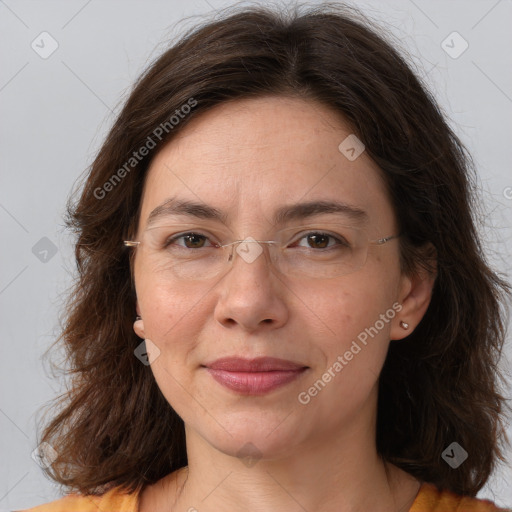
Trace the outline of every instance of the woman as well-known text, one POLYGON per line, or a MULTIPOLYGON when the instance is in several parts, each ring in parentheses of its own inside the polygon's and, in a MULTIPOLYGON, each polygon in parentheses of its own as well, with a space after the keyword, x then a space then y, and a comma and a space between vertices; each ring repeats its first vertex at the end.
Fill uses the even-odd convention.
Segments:
POLYGON ((302 11, 298 8, 286 15, 261 7, 246 8, 191 31, 164 54, 141 76, 94 162, 78 202, 70 207, 69 225, 77 231, 76 255, 80 276, 69 303, 69 315, 62 338, 68 350, 73 385, 54 420, 44 429, 40 444, 48 475, 74 493, 32 511, 304 511, 499 511, 492 502, 474 498, 503 456, 505 407, 497 365, 505 337, 501 306, 511 287, 486 265, 473 220, 471 158, 444 120, 436 104, 397 51, 360 16, 333 4, 302 11))

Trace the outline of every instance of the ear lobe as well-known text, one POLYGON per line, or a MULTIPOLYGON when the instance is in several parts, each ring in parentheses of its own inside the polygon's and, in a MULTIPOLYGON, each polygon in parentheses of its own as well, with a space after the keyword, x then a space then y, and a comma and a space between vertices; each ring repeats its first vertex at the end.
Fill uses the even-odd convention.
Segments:
POLYGON ((434 255, 436 252, 433 244, 428 244, 426 250, 430 253, 429 263, 431 266, 431 270, 420 268, 412 276, 403 276, 400 291, 399 301, 403 307, 395 317, 390 333, 390 340, 398 340, 407 337, 415 328, 420 322, 427 310, 431 300, 433 289, 437 275, 437 261, 434 255), (408 324, 408 328, 404 329, 400 322, 408 324))
POLYGON ((134 323, 133 326, 134 331, 141 339, 145 339, 144 325, 143 321, 141 317, 140 307, 139 306, 138 301, 136 301, 136 308, 137 318, 134 323))
POLYGON ((134 322, 133 327, 134 331, 141 339, 145 339, 145 335, 144 324, 142 319, 138 319, 134 322))

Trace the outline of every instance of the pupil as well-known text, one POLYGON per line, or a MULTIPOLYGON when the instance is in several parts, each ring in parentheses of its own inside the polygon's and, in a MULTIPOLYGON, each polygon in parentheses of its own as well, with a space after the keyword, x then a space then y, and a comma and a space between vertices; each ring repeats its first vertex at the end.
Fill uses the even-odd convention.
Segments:
POLYGON ((310 242, 312 239, 314 245, 315 243, 317 247, 320 246, 322 247, 320 248, 324 248, 328 246, 328 238, 330 238, 326 235, 309 235, 310 242), (324 243, 321 242, 323 241, 324 243))

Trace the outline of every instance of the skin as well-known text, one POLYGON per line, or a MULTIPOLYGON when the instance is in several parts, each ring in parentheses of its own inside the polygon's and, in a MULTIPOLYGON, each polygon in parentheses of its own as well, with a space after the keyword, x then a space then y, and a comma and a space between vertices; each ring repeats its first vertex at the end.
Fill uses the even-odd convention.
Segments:
MULTIPOLYGON (((262 256, 249 264, 236 254, 231 270, 220 278, 184 284, 157 270, 141 251, 136 253, 134 268, 139 319, 133 326, 138 336, 154 341, 161 353, 150 366, 162 394, 185 422, 189 466, 142 490, 140 512, 164 510, 233 511, 244 510, 256 512, 273 510, 331 512, 388 512, 409 510, 421 482, 378 457, 375 444, 378 379, 391 340, 406 337, 422 319, 431 298, 434 277, 423 274, 408 277, 400 272, 398 241, 394 240, 378 247, 370 247, 366 264, 356 272, 331 279, 289 278, 273 271, 262 256), (201 365, 227 355, 247 357, 270 356, 293 360, 310 367, 300 378, 264 396, 242 396, 218 384, 201 365), (351 345, 359 333, 376 322, 397 301, 403 308, 306 406, 298 402, 297 395, 310 387, 351 345), (255 465, 244 464, 239 451, 248 443, 255 446, 259 454, 255 465), (399 326, 400 319, 410 324, 408 331, 399 326)), ((370 240, 396 234, 396 219, 378 167, 364 152, 354 161, 349 161, 337 147, 352 131, 340 115, 315 102, 271 96, 225 103, 197 117, 154 157, 147 175, 137 236, 142 236, 149 213, 171 195, 210 204, 226 213, 228 221, 220 228, 231 231, 233 239, 271 240, 273 228, 269 221, 278 206, 312 199, 341 200, 364 209, 369 214, 368 233, 370 240)), ((313 220, 320 222, 333 219, 332 213, 313 220)))

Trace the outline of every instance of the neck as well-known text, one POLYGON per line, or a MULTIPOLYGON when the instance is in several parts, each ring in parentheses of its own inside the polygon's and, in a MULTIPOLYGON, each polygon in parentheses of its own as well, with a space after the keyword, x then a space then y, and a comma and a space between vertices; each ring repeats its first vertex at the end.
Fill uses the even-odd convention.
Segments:
POLYGON ((376 512, 407 512, 412 504, 420 486, 418 481, 396 467, 385 463, 370 449, 360 452, 349 447, 344 450, 339 442, 296 447, 293 455, 276 459, 248 459, 244 461, 217 451, 211 452, 212 447, 195 432, 187 430, 187 441, 190 466, 172 474, 161 502, 169 511, 180 510, 207 512, 222 510, 228 512, 239 510, 258 512, 272 510, 332 512, 351 512, 369 510, 376 512))

